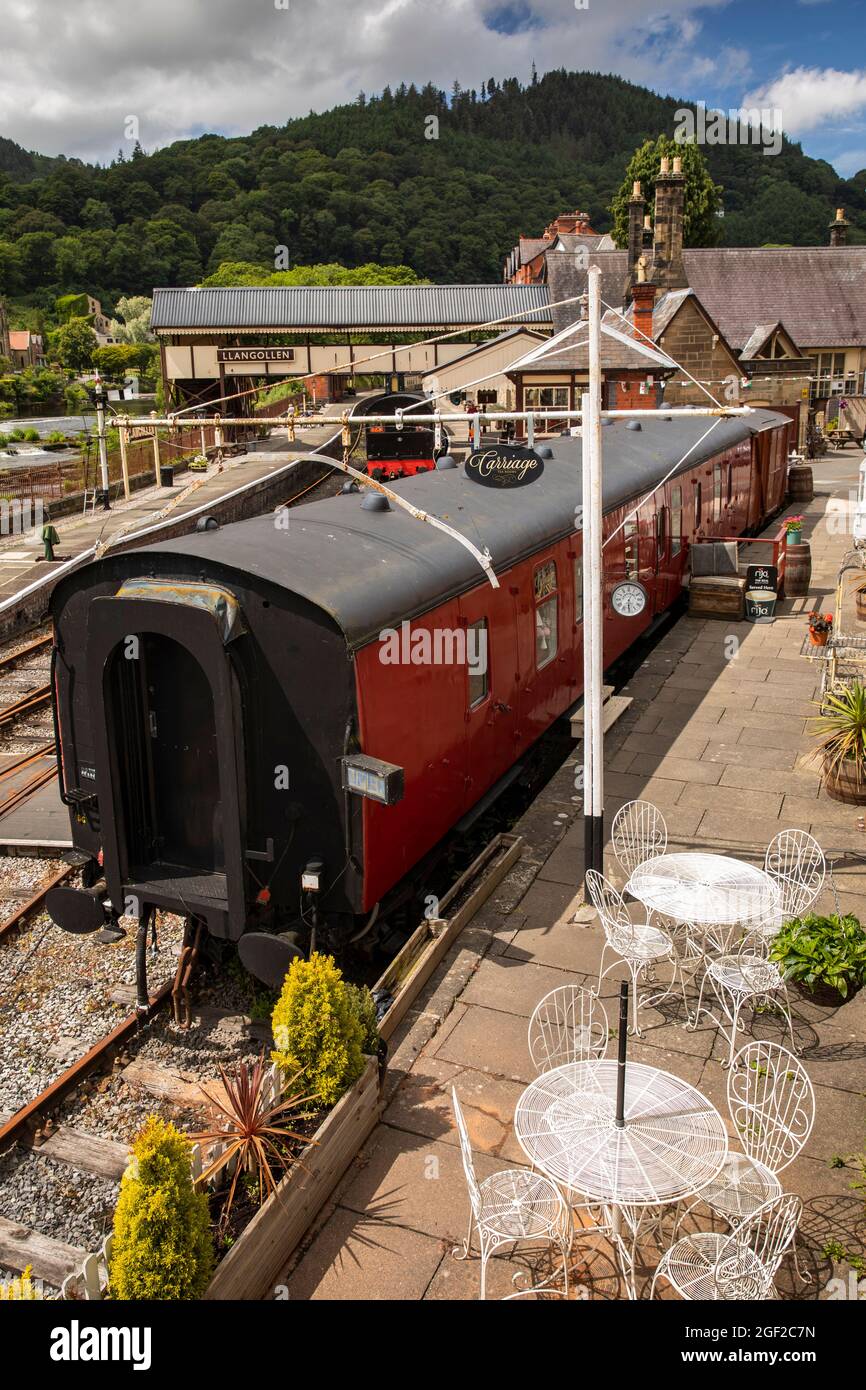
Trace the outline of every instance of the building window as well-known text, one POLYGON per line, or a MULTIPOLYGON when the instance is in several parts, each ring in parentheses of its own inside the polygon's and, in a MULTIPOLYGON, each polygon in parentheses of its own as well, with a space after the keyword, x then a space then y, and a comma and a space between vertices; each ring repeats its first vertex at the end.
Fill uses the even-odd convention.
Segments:
POLYGON ((678 555, 682 549, 682 533, 683 515, 682 486, 677 486, 672 489, 672 499, 671 516, 672 520, 671 531, 671 557, 678 555))
POLYGON ((481 389, 476 394, 477 403, 481 406, 495 405, 498 401, 498 392, 494 389, 481 389))
POLYGON ((469 704, 470 710, 481 704, 488 694, 489 686, 488 622, 485 617, 469 625, 467 631, 467 664, 469 683, 469 704))
POLYGON ((631 518, 625 522, 623 529, 625 573, 627 579, 637 579, 639 574, 639 548, 638 527, 637 518, 631 518))
POLYGON ((702 485, 699 481, 694 483, 694 532, 696 533, 701 530, 702 524, 702 485))
POLYGON ((846 373, 846 353, 842 352, 822 353, 816 355, 816 373, 811 383, 810 392, 812 399, 851 394, 856 394, 857 381, 856 372, 846 373))
POLYGON ((569 388, 566 384, 561 386, 527 386, 524 390, 524 409, 529 411, 547 409, 568 410, 570 405, 569 396, 569 388))
POLYGON ((551 662, 556 655, 558 644, 558 606, 556 566, 554 561, 549 561, 535 569, 534 577, 535 622, 536 638, 536 666, 539 670, 551 662))

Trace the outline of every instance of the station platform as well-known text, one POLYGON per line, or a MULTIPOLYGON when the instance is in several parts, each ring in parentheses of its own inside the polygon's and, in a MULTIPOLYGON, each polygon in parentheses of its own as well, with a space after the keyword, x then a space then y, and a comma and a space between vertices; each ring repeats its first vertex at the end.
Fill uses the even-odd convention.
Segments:
MULTIPOLYGON (((456 942, 392 1040, 381 1121, 279 1280, 291 1299, 477 1299, 481 1262, 452 1258, 468 1227, 469 1203, 449 1097, 455 1085, 466 1117, 479 1181, 504 1168, 527 1164, 513 1131, 514 1104, 534 1074, 527 1046, 528 1017, 545 993, 560 985, 595 986, 603 942, 601 926, 582 906, 583 825, 574 785, 576 760, 572 754, 513 830, 526 842, 522 857, 456 942)), ((761 865, 768 841, 782 828, 801 827, 814 833, 830 862, 842 909, 866 921, 866 841, 861 810, 828 800, 816 771, 801 762, 812 746, 807 728, 820 672, 800 655, 807 612, 831 609, 839 564, 851 538, 838 519, 849 507, 859 461, 835 453, 815 464, 816 499, 804 510, 814 563, 810 597, 782 602, 771 626, 684 618, 661 640, 623 691, 633 702, 605 736, 606 826, 619 806, 637 797, 654 801, 665 814, 672 848, 722 852, 761 865), (725 640, 738 639, 734 659, 725 640)), ((866 1250, 863 1197, 850 1189, 866 1133, 866 989, 839 1008, 820 1005, 791 988, 796 1047, 815 1087, 818 1116, 802 1154, 784 1171, 784 1186, 805 1202, 797 1247, 811 1283, 798 1283, 787 1259, 776 1282, 783 1298, 825 1298, 835 1251, 862 1258, 866 1250)), ((682 1000, 673 995, 663 1010, 646 1007, 641 1012, 642 1040, 629 1039, 629 1058, 668 1070, 697 1087, 728 1118, 723 1044, 707 1019, 688 1032, 682 1000)), ((578 1262, 575 1298, 623 1299, 627 1291, 604 1239, 577 1234, 572 1258, 578 1262)), ((514 1274, 537 1278, 538 1262, 494 1257, 488 1267, 488 1299, 515 1293, 514 1274)), ((756 1014, 755 1035, 790 1043, 777 1017, 756 1014)), ((616 1028, 619 973, 611 974, 601 991, 611 1028, 616 1028)), ((606 870, 621 887, 624 876, 607 845, 606 870)), ((814 910, 837 910, 830 885, 814 910)), ((639 1261, 638 1296, 649 1292, 639 1261)))
POLYGON ((199 484, 172 508, 171 515, 176 520, 206 504, 213 504, 243 485, 256 483, 320 447, 335 434, 333 424, 304 431, 303 438, 293 443, 275 438, 250 442, 246 453, 226 458, 219 467, 212 465, 206 475, 186 474, 173 489, 153 486, 135 492, 129 500, 112 502, 111 510, 58 518, 54 524, 60 537, 53 562, 45 562, 39 531, 0 538, 0 605, 36 582, 48 579, 51 571, 60 569, 62 562, 83 554, 96 544, 125 533, 140 530, 156 522, 166 505, 195 481, 199 484))

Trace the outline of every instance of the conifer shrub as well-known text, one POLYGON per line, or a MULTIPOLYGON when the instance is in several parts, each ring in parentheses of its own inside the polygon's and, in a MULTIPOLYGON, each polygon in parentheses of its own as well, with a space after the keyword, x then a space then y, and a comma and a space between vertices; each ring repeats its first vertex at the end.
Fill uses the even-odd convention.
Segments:
POLYGON ((315 953, 307 960, 298 958, 293 961, 272 1016, 272 1026, 276 1046, 271 1059, 292 1075, 303 1072, 303 1086, 325 1105, 333 1105, 363 1072, 367 1028, 360 1018, 357 992, 346 982, 332 957, 315 953))
POLYGON ((206 1195, 194 1188, 190 1163, 191 1144, 173 1125, 151 1116, 133 1143, 131 1163, 124 1174, 114 1220, 114 1240, 110 1262, 110 1296, 115 1299, 157 1301, 196 1300, 203 1295, 215 1264, 206 1195))

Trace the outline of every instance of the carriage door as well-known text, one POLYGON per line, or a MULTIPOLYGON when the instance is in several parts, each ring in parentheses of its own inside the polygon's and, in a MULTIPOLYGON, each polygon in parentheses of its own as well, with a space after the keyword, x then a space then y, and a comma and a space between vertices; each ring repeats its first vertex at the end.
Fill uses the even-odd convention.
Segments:
POLYGON ((670 509, 663 504, 656 513, 655 524, 656 575, 655 592, 655 612, 660 612, 667 608, 673 597, 671 566, 671 532, 670 509))
POLYGON ((514 638, 515 623, 503 620, 503 613, 514 613, 511 596, 495 593, 486 585, 459 598, 460 628, 466 643, 464 670, 464 715, 466 731, 466 787, 465 806, 468 811, 509 767, 514 757, 518 694, 514 676, 517 660, 514 638))

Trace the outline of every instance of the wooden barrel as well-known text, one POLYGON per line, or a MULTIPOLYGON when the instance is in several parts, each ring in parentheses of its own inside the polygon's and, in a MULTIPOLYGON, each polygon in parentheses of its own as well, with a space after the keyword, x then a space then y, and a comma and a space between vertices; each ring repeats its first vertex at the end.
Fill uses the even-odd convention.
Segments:
POLYGON ((787 598, 806 596, 809 592, 811 577, 811 551, 808 541, 793 545, 787 544, 784 583, 785 594, 787 598))
POLYGON ((788 495, 793 502, 810 502, 814 497, 813 472, 810 465, 803 463, 799 463, 790 465, 788 473, 788 495))

